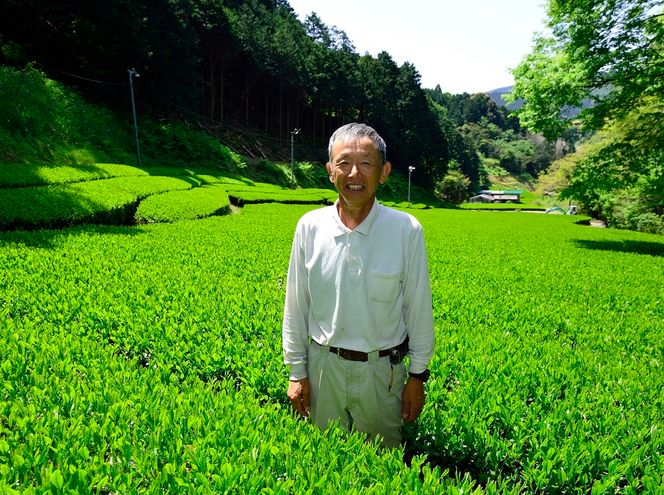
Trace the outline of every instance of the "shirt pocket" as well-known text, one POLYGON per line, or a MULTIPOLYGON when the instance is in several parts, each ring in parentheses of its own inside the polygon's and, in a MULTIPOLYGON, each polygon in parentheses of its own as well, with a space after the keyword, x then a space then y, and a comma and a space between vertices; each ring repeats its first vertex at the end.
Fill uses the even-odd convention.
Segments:
POLYGON ((398 300, 400 292, 400 272, 392 273, 384 273, 374 270, 370 270, 368 280, 368 294, 370 299, 378 302, 387 303, 394 303, 398 300))

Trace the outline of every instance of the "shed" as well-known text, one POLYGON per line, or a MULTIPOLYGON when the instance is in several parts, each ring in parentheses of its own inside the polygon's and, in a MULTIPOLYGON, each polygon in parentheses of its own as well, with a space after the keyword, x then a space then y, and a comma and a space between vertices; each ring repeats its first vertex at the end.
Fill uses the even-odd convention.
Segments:
POLYGON ((511 202, 516 203, 520 202, 520 196, 523 191, 519 190, 508 190, 504 191, 494 190, 482 190, 475 196, 469 198, 469 202, 474 203, 506 203, 511 202))

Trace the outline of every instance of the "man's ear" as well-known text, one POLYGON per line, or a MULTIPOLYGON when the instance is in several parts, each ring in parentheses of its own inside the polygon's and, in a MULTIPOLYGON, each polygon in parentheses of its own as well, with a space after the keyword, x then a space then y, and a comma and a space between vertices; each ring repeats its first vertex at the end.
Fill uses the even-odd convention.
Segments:
POLYGON ((390 162, 386 162, 383 166, 381 175, 380 179, 380 183, 383 184, 387 179, 391 171, 391 164, 390 162))
POLYGON ((331 163, 327 161, 326 165, 326 169, 329 175, 329 179, 332 183, 333 182, 332 167, 331 163))

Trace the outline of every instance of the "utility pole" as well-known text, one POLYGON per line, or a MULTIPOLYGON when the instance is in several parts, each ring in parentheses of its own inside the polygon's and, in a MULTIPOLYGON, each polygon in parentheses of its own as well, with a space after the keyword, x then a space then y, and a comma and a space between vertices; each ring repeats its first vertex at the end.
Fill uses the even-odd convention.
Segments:
POLYGON ((141 77, 133 67, 132 69, 128 69, 131 99, 133 116, 135 135, 136 146, 138 162, 138 166, 141 167, 142 165, 140 149, 138 135, 137 118, 136 114, 134 94, 133 87, 133 77, 141 77))
POLYGON ((294 165, 294 136, 299 133, 300 129, 296 128, 291 131, 290 136, 291 134, 291 175, 293 189, 295 186, 294 165))
POLYGON ((408 175, 408 206, 410 209, 411 203, 410 195, 411 189, 411 175, 415 168, 414 166, 409 166, 408 169, 409 174, 408 175))

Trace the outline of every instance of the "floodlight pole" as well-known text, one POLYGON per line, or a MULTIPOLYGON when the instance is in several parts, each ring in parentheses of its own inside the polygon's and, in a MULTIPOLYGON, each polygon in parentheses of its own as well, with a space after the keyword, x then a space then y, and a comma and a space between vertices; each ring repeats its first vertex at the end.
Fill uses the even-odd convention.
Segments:
POLYGON ((411 189, 411 176, 412 172, 416 169, 414 168, 416 167, 410 166, 408 168, 408 206, 410 209, 411 203, 410 195, 411 189))
POLYGON ((133 77, 141 77, 133 67, 132 69, 128 69, 132 109, 134 125, 136 146, 138 162, 138 166, 141 167, 142 165, 140 149, 138 135, 137 118, 136 114, 134 94, 133 87, 133 77))
POLYGON ((293 185, 294 188, 295 186, 294 165, 294 136, 299 133, 300 129, 296 128, 291 131, 290 136, 291 134, 291 177, 293 185))

